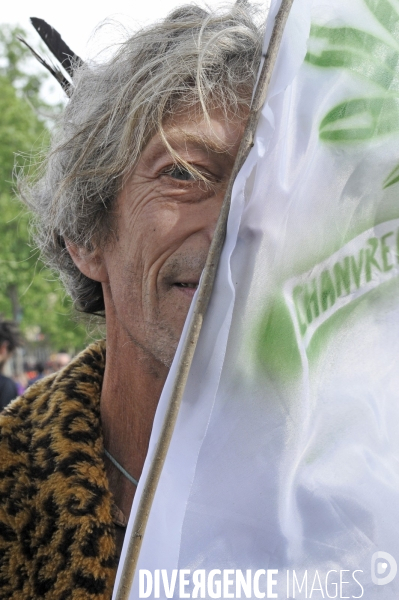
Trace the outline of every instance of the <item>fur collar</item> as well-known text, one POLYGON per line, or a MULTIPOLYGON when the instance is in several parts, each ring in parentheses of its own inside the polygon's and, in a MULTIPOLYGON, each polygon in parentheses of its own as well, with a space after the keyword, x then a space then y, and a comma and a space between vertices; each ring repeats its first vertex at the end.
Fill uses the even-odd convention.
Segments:
POLYGON ((60 372, 37 382, 24 395, 13 402, 0 417, 0 597, 22 600, 41 598, 48 600, 85 600, 89 599, 110 600, 116 569, 115 545, 115 529, 112 519, 112 498, 109 490, 103 462, 103 442, 100 419, 100 397, 105 365, 105 342, 94 343, 60 372))

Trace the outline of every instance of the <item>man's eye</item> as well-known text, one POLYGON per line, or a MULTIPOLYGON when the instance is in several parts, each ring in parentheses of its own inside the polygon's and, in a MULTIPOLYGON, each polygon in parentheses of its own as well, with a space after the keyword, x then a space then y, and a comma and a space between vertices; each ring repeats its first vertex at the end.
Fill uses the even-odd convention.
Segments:
POLYGON ((164 172, 166 174, 175 179, 177 179, 183 181, 189 181, 194 180, 194 177, 191 172, 187 169, 180 165, 175 165, 174 167, 164 172))

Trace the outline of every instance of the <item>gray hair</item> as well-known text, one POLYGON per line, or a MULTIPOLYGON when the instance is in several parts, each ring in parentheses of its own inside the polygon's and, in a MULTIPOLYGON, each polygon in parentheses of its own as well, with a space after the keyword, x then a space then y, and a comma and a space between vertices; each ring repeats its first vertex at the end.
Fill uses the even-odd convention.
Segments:
POLYGON ((77 246, 89 250, 107 243, 112 235, 113 222, 112 217, 113 203, 119 192, 125 176, 134 166, 142 150, 156 132, 162 132, 162 125, 169 115, 198 105, 205 115, 214 107, 224 110, 227 116, 249 106, 261 54, 262 35, 255 19, 256 11, 244 3, 238 3, 226 12, 208 12, 194 5, 187 5, 175 10, 162 22, 141 30, 124 42, 114 56, 104 64, 91 64, 78 69, 74 78, 74 90, 56 130, 42 177, 32 186, 26 185, 22 192, 23 199, 35 214, 35 238, 48 265, 58 271, 78 310, 99 315, 105 310, 101 284, 86 277, 75 266, 65 246, 65 238, 77 246))

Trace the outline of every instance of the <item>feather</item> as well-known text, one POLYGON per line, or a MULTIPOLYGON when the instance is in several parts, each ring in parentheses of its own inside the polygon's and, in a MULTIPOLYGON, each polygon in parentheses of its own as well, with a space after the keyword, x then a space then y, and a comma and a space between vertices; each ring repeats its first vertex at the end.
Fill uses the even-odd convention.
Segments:
POLYGON ((66 71, 71 78, 76 67, 82 65, 83 63, 82 59, 72 51, 70 47, 66 44, 59 33, 43 19, 33 17, 29 18, 33 26, 41 37, 44 42, 55 57, 66 71))
POLYGON ((50 64, 43 59, 23 38, 19 37, 17 39, 21 42, 30 50, 33 55, 39 62, 41 64, 47 69, 58 82, 62 87, 65 92, 69 97, 70 91, 71 83, 56 66, 50 64))

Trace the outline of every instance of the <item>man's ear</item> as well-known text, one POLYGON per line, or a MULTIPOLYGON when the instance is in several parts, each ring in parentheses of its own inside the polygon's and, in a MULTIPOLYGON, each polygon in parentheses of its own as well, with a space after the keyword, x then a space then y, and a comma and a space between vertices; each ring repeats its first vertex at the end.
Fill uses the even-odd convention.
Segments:
POLYGON ((98 248, 90 251, 82 247, 79 247, 67 240, 65 240, 66 247, 73 261, 79 270, 87 277, 95 281, 103 283, 108 282, 108 275, 103 257, 102 251, 98 248))

